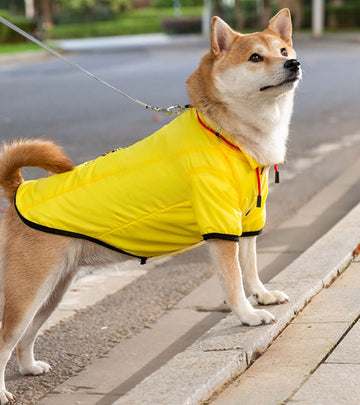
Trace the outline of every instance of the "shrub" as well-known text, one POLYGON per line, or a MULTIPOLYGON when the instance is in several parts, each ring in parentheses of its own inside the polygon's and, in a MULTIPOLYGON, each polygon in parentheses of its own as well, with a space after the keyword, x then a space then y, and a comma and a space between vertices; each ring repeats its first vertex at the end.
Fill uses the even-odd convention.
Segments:
MULTIPOLYGON (((159 8, 169 8, 173 7, 173 0, 154 0, 154 4, 153 2, 154 7, 159 8)), ((203 0, 181 0, 181 6, 184 7, 194 7, 203 6, 203 0)))
POLYGON ((327 27, 331 29, 355 27, 360 27, 360 5, 358 1, 355 2, 351 2, 345 3, 340 6, 336 6, 330 5, 326 7, 326 12, 327 27))
MULTIPOLYGON (((15 25, 27 32, 33 34, 37 27, 37 22, 33 20, 28 20, 24 18, 18 17, 14 18, 10 16, 9 12, 0 9, 0 15, 10 21, 15 25)), ((11 43, 26 42, 27 40, 26 38, 19 34, 15 31, 3 24, 0 24, 0 43, 11 43)))
MULTIPOLYGON (((360 26, 360 2, 357 0, 347 2, 340 6, 327 5, 325 13, 326 27, 330 29, 357 28, 360 26)), ((311 28, 311 18, 312 8, 310 4, 304 6, 303 11, 303 28, 311 28)))
POLYGON ((87 23, 91 23, 101 21, 107 21, 112 20, 116 18, 116 14, 108 8, 98 6, 98 7, 92 9, 78 10, 74 10, 66 11, 60 10, 54 14, 54 23, 57 24, 87 23))
POLYGON ((181 18, 163 19, 162 21, 162 25, 166 33, 171 34, 180 34, 197 33, 201 32, 202 23, 201 18, 197 17, 185 17, 181 18))

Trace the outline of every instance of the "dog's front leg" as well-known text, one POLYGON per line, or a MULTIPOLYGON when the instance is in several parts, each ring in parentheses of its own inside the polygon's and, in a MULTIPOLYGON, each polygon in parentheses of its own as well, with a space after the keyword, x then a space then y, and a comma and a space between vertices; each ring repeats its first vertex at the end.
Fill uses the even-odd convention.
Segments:
POLYGON ((241 270, 239 260, 239 248, 237 242, 222 240, 211 240, 209 243, 210 247, 210 251, 222 283, 223 288, 227 303, 229 304, 232 310, 237 316, 243 324, 252 326, 270 323, 276 321, 273 315, 267 311, 254 309, 246 297, 244 290, 241 270))
POLYGON ((245 287, 249 293, 255 297, 258 303, 262 305, 279 304, 289 301, 289 297, 284 293, 280 291, 268 291, 259 278, 257 268, 256 243, 256 236, 251 237, 246 237, 240 238, 239 247, 239 256, 244 278, 245 287))

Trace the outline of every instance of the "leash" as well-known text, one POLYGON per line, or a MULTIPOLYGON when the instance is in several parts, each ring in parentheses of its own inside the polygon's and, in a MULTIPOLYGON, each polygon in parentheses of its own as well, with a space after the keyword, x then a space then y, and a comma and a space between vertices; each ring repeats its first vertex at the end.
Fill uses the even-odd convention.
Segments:
POLYGON ((4 18, 5 17, 0 16, 0 22, 18 33, 47 51, 68 64, 87 75, 113 90, 134 103, 144 108, 155 112, 168 114, 170 116, 175 115, 179 115, 191 107, 189 104, 183 106, 179 105, 175 105, 164 108, 149 105, 132 97, 126 93, 107 82, 96 75, 90 72, 78 64, 65 57, 56 51, 52 49, 37 39, 33 36, 24 31, 4 18))

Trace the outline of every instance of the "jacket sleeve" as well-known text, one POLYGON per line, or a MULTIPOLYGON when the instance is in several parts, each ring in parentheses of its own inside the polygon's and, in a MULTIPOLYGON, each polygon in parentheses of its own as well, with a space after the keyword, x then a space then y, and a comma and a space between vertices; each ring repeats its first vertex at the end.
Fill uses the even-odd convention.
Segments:
POLYGON ((243 227, 242 237, 251 236, 255 236, 261 234, 262 231, 265 224, 266 218, 266 212, 265 203, 264 201, 261 208, 256 207, 251 210, 248 215, 244 215, 242 223, 243 227))
POLYGON ((196 221, 202 235, 205 240, 212 239, 223 239, 227 240, 238 241, 242 233, 241 222, 242 215, 239 208, 239 198, 231 179, 226 172, 222 173, 208 168, 203 170, 199 170, 190 178, 192 204, 196 221))
POLYGON ((266 202, 268 191, 268 173, 266 173, 264 179, 262 186, 262 202, 261 207, 256 207, 255 204, 251 210, 243 215, 242 222, 242 237, 251 236, 255 236, 261 234, 266 221, 266 202))

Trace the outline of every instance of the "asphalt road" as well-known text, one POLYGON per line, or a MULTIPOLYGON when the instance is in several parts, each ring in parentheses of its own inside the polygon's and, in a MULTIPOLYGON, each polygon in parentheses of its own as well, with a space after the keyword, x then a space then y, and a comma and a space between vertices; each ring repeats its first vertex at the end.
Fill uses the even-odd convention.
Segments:
MULTIPOLYGON (((359 158, 360 146, 360 88, 360 44, 302 40, 296 42, 299 57, 305 75, 297 94, 289 144, 288 162, 281 168, 281 185, 272 188, 268 206, 268 231, 275 228, 355 160, 359 158)), ((26 137, 46 136, 58 140, 76 162, 90 159, 116 147, 129 145, 149 134, 164 124, 168 118, 160 117, 129 103, 120 96, 58 60, 51 59, 44 62, 8 68, 0 68, 0 124, 2 140, 26 137)), ((181 256, 141 278, 111 298, 76 316, 71 322, 54 328, 38 340, 37 351, 42 359, 50 361, 55 367, 52 373, 39 379, 18 379, 14 358, 7 371, 8 387, 21 397, 24 404, 31 404, 62 381, 79 371, 95 358, 103 355, 116 343, 133 335, 163 314, 179 300, 212 274, 207 258, 203 250, 181 256), (111 323, 113 328, 101 332, 101 325, 111 323)), ((75 61, 135 97, 148 103, 162 106, 187 103, 185 80, 195 68, 204 50, 194 45, 177 49, 140 50, 129 52, 71 55, 75 61)), ((360 200, 360 187, 357 181, 351 193, 340 199, 333 216, 325 215, 306 240, 309 245, 360 200)), ((262 274, 265 281, 286 265, 284 261, 270 266, 262 274)), ((264 234, 264 246, 270 241, 264 234)), ((287 233, 286 238, 296 237, 287 233)))

